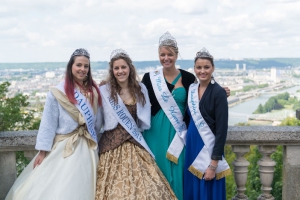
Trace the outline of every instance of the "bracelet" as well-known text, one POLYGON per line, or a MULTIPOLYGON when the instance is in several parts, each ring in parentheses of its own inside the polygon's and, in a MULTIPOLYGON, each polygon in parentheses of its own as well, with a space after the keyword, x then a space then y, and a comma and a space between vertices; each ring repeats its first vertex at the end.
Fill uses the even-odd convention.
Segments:
POLYGON ((217 167, 218 166, 214 166, 211 164, 207 167, 213 171, 215 171, 217 167))

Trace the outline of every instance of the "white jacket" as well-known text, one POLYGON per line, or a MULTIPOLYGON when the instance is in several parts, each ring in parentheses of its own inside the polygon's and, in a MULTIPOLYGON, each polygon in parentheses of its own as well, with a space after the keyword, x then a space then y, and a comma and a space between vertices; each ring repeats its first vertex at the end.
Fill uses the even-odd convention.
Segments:
MULTIPOLYGON (((150 128, 151 118, 151 106, 149 98, 147 89, 143 83, 139 83, 142 89, 142 93, 143 93, 145 97, 146 103, 144 106, 139 102, 137 102, 137 115, 138 119, 137 121, 137 125, 141 131, 145 130, 150 128)), ((109 106, 104 99, 104 97, 101 93, 103 110, 104 120, 104 127, 103 125, 104 130, 111 130, 115 128, 118 124, 117 118, 116 120, 114 116, 111 112, 113 112, 112 111, 109 106)), ((109 83, 100 87, 106 87, 106 90, 108 86, 109 88, 109 83)))

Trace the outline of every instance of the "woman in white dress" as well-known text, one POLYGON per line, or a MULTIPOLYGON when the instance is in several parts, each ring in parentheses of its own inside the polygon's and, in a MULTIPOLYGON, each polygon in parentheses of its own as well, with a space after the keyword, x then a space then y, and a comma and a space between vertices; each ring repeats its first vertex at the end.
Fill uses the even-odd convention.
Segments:
POLYGON ((59 84, 48 92, 46 101, 35 147, 39 152, 17 179, 5 199, 24 200, 45 200, 49 199, 74 200, 91 200, 95 199, 96 182, 96 168, 98 163, 97 148, 97 135, 100 131, 102 124, 102 113, 100 109, 101 101, 100 91, 93 80, 90 65, 90 54, 84 49, 76 49, 72 55, 67 66, 65 81, 59 84))

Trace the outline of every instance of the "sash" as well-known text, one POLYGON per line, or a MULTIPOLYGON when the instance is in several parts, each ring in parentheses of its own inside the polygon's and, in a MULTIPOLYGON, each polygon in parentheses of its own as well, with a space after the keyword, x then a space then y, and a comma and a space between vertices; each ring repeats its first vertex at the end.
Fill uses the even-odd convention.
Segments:
POLYGON ((104 98, 103 98, 109 107, 111 111, 111 112, 117 120, 128 133, 140 144, 146 149, 151 156, 155 159, 155 157, 145 141, 142 134, 141 134, 137 125, 135 121, 132 117, 122 100, 119 95, 117 95, 118 99, 118 103, 117 103, 111 98, 109 93, 108 90, 109 85, 107 84, 105 85, 104 85, 99 88, 101 93, 104 98))
MULTIPOLYGON (((74 96, 77 101, 77 104, 75 104, 76 107, 80 112, 84 118, 89 133, 92 137, 95 142, 97 143, 97 135, 94 126, 95 119, 94 118, 94 113, 92 107, 86 97, 82 94, 75 88, 74 91, 74 96)), ((64 82, 62 82, 55 87, 65 94, 64 86, 64 82)))
POLYGON ((150 72, 150 77, 153 89, 156 97, 161 107, 173 126, 176 132, 176 133, 171 143, 168 148, 166 157, 171 161, 177 164, 178 163, 178 159, 185 145, 185 141, 186 135, 187 130, 185 122, 183 120, 183 116, 177 104, 169 90, 165 81, 164 78, 162 69, 152 72, 150 72))
MULTIPOLYGON (((205 121, 201 114, 199 107, 199 100, 198 91, 199 83, 190 85, 188 97, 188 104, 190 112, 191 112, 192 118, 203 141, 204 145, 194 161, 188 169, 189 171, 200 179, 202 179, 205 172, 211 161, 211 157, 213 149, 215 142, 215 137, 211 130, 205 121)), ((231 170, 230 170, 229 166, 224 157, 221 158, 223 159, 218 161, 218 165, 216 171, 216 178, 217 180, 231 174, 231 170)))

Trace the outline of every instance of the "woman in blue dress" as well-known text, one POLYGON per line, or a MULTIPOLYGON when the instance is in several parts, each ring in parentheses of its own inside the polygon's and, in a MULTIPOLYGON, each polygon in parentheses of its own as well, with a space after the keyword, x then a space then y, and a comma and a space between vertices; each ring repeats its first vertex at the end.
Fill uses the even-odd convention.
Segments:
POLYGON ((226 140, 228 124, 228 106, 226 92, 213 78, 214 66, 213 58, 204 47, 202 50, 198 52, 194 61, 194 71, 200 83, 191 85, 189 89, 188 100, 188 113, 190 117, 186 139, 186 147, 184 169, 184 199, 189 200, 225 200, 226 196, 225 177, 231 173, 229 166, 223 156, 224 154, 224 147, 226 140))

